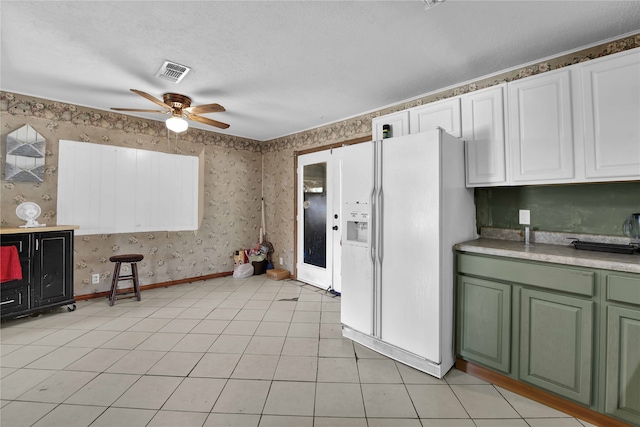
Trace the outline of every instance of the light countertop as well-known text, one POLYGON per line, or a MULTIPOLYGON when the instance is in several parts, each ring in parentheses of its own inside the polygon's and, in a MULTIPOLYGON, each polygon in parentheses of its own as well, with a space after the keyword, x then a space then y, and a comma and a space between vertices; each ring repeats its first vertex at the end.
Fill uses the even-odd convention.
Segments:
POLYGON ((527 260, 569 265, 592 268, 610 270, 640 274, 640 253, 636 251, 632 254, 619 254, 575 249, 571 244, 564 244, 533 243, 526 245, 521 241, 505 240, 490 238, 480 238, 475 240, 456 244, 455 249, 459 251, 488 255, 500 256, 527 260))
POLYGON ((19 234, 40 232, 61 231, 80 229, 78 225, 57 225, 55 226, 34 227, 24 228, 17 227, 13 228, 0 228, 0 235, 19 234))

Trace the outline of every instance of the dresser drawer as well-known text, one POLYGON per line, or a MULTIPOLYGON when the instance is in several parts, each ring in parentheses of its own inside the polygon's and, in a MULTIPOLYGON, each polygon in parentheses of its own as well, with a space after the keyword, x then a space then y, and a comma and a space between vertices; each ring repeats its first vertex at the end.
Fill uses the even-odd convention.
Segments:
POLYGON ((29 287, 25 286, 16 287, 2 286, 0 289, 0 315, 4 317, 7 314, 29 309, 29 287))
POLYGON ((20 259, 26 258, 30 256, 31 252, 32 235, 26 233, 24 234, 20 234, 0 235, 0 244, 3 246, 16 246, 20 259))

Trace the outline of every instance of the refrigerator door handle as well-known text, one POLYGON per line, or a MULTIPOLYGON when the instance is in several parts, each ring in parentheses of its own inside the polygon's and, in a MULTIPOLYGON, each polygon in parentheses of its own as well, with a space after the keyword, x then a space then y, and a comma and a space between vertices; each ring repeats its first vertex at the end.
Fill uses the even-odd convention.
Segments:
POLYGON ((374 289, 373 293, 374 299, 373 332, 373 336, 382 340, 382 318, 384 313, 382 313, 382 271, 383 267, 382 262, 382 253, 383 249, 382 234, 383 221, 382 204, 383 183, 382 174, 384 168, 383 159, 383 152, 386 142, 382 140, 377 142, 375 153, 375 175, 374 179, 376 192, 375 200, 374 221, 375 238, 374 242, 375 246, 374 279, 374 289))
POLYGON ((376 206, 376 238, 378 263, 381 269, 383 258, 383 234, 382 227, 384 223, 383 214, 383 180, 382 175, 384 167, 383 162, 383 158, 384 142, 381 141, 376 152, 377 159, 376 160, 376 179, 377 195, 376 206))
POLYGON ((376 259, 375 258, 376 254, 375 245, 375 234, 376 211, 375 211, 377 204, 375 199, 376 189, 376 165, 377 141, 373 140, 373 150, 372 169, 371 173, 372 179, 372 185, 370 195, 370 222, 369 227, 371 235, 370 236, 370 256, 372 264, 375 266, 376 259))
POLYGON ((384 211, 384 193, 382 187, 379 190, 379 195, 378 197, 379 201, 378 206, 379 204, 378 215, 380 227, 378 231, 378 257, 380 265, 382 264, 383 260, 383 250, 384 246, 383 241, 384 236, 382 226, 384 223, 383 213, 384 211))

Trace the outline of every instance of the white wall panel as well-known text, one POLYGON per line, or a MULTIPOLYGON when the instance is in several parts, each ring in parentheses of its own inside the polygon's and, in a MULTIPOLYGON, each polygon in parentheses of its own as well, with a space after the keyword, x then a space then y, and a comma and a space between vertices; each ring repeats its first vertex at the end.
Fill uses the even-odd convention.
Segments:
MULTIPOLYGON (((93 168, 92 163, 84 160, 90 158, 91 146, 82 145, 84 146, 75 147, 72 152, 73 156, 73 160, 71 167, 75 168, 79 176, 86 176, 90 179, 73 179, 72 175, 70 179, 73 186, 73 190, 68 208, 73 216, 74 221, 78 218, 86 218, 90 221, 94 221, 93 227, 99 226, 98 219, 94 219, 91 211, 92 205, 90 198, 97 196, 92 185, 96 178, 91 179, 93 168), (79 194, 85 194, 85 197, 78 197, 79 194)), ((59 182, 59 188, 65 184, 59 182)), ((75 222, 70 222, 70 224, 75 224, 75 222)), ((60 213, 57 214, 60 218, 60 213)))
POLYGON ((114 225, 116 230, 128 229, 129 230, 135 230, 136 218, 135 201, 136 197, 135 188, 136 179, 137 175, 136 170, 136 159, 138 150, 126 148, 125 149, 117 148, 116 153, 115 194, 114 207, 115 211, 114 220, 114 225))
POLYGON ((194 230, 198 228, 199 161, 197 157, 177 155, 127 148, 71 141, 60 140, 58 203, 58 224, 80 225, 77 235, 161 231, 194 230))
POLYGON ((57 212, 58 222, 61 223, 59 218, 68 218, 69 224, 73 224, 74 203, 73 202, 74 185, 73 176, 69 174, 61 174, 59 170, 65 170, 71 168, 75 168, 75 159, 77 151, 67 145, 60 145, 59 150, 58 177, 58 197, 57 212), (60 191, 62 187, 69 189, 69 191, 60 191))
POLYGON ((134 189, 136 196, 134 203, 136 215, 135 216, 135 229, 140 231, 144 223, 151 226, 151 191, 153 184, 151 170, 151 155, 148 151, 138 150, 136 168, 135 187, 134 189))
MULTIPOLYGON (((101 234, 106 233, 116 233, 115 222, 116 208, 114 205, 116 198, 116 147, 107 146, 102 150, 92 150, 92 155, 99 155, 101 162, 101 168, 99 173, 91 178, 98 180, 99 184, 99 203, 97 206, 97 212, 100 216, 99 229, 94 231, 101 234)), ((83 177, 76 177, 76 179, 83 179, 83 177)), ((76 197, 83 197, 79 193, 76 197)), ((80 226, 82 230, 82 223, 79 223, 80 226)))
POLYGON ((158 178, 154 188, 159 191, 155 200, 157 204, 157 209, 153 212, 156 216, 156 220, 159 227, 163 229, 167 229, 175 223, 174 203, 175 197, 175 166, 170 157, 164 156, 158 156, 155 166, 157 172, 153 175, 158 178))
MULTIPOLYGON (((102 161, 100 153, 102 149, 98 146, 93 146, 90 144, 83 144, 79 147, 76 143, 76 150, 85 150, 84 156, 79 156, 80 158, 89 159, 85 164, 90 164, 91 170, 89 177, 86 181, 91 189, 81 199, 85 201, 89 205, 90 211, 90 216, 88 219, 88 234, 99 233, 102 214, 100 209, 101 191, 102 161), (94 152, 93 156, 90 151, 94 152)), ((78 190, 73 192, 82 195, 84 191, 78 190)), ((71 224, 76 224, 76 222, 71 222, 71 224)))

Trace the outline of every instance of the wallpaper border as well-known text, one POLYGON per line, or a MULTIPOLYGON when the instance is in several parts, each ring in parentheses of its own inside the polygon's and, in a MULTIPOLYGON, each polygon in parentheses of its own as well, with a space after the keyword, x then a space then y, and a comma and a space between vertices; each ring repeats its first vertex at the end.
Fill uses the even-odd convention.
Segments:
POLYGON ((362 136, 367 132, 371 133, 372 120, 377 117, 471 92, 500 84, 517 80, 583 62, 640 47, 640 33, 609 42, 543 61, 509 71, 496 74, 489 77, 480 77, 474 82, 446 90, 437 92, 373 112, 298 133, 262 142, 262 152, 271 152, 304 147, 314 145, 326 145, 362 136))

